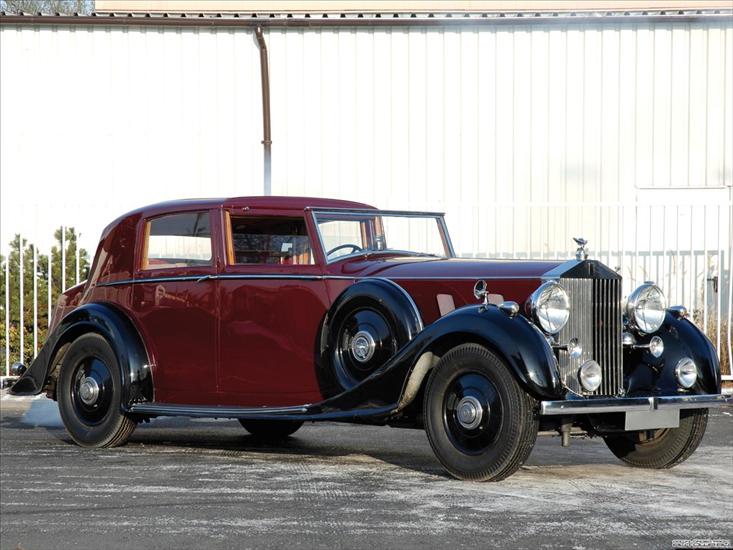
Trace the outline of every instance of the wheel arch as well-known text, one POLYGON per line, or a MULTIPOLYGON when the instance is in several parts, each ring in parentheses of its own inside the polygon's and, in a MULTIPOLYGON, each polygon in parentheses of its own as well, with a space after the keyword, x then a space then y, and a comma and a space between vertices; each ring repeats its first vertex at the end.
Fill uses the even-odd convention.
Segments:
POLYGON ((122 409, 127 410, 131 404, 138 402, 153 401, 154 391, 151 366, 149 356, 140 333, 126 313, 116 306, 106 303, 91 303, 80 306, 66 315, 48 338, 30 367, 11 389, 11 393, 18 395, 34 395, 46 390, 55 397, 58 370, 69 347, 76 339, 85 334, 96 333, 105 338, 112 348, 119 363, 122 379, 122 409))
POLYGON ((407 291, 398 284, 390 279, 375 277, 360 280, 349 286, 336 297, 323 319, 317 340, 316 359, 315 363, 318 382, 324 396, 333 396, 354 387, 345 387, 331 358, 332 351, 330 341, 332 325, 345 310, 352 306, 356 307, 368 301, 378 304, 390 312, 395 322, 401 326, 406 333, 408 343, 423 331, 424 327, 421 315, 417 306, 407 291))
POLYGON ((417 359, 407 375, 398 406, 398 411, 406 408, 417 398, 424 395, 423 391, 430 373, 441 357, 457 346, 468 343, 473 343, 485 347, 500 358, 525 392, 538 399, 559 397, 562 392, 562 386, 553 353, 542 337, 523 317, 511 318, 493 306, 477 308, 466 308, 455 313, 456 318, 449 323, 450 330, 437 330, 437 336, 429 341, 416 355, 417 359), (471 318, 486 321, 481 323, 471 322, 471 318))

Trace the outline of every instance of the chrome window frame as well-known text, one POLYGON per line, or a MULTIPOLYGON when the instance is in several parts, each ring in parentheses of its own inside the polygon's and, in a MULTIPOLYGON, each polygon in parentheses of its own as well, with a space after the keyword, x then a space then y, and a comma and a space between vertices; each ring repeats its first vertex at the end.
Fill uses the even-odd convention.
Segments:
MULTIPOLYGON (((329 215, 346 217, 374 216, 397 216, 411 218, 432 218, 436 220, 441 237, 448 254, 445 258, 452 258, 456 257, 443 212, 405 211, 397 210, 387 210, 363 208, 327 208, 309 207, 304 210, 310 215, 317 234, 317 241, 327 265, 352 258, 367 255, 363 252, 353 253, 340 256, 332 260, 328 259, 325 245, 318 221, 318 215, 329 215)), ((410 251, 404 251, 408 256, 410 251)))

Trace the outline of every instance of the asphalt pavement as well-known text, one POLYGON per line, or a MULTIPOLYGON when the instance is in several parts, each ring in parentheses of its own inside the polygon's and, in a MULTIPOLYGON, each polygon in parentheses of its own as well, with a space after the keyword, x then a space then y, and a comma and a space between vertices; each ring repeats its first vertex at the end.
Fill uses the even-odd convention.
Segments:
POLYGON ((669 471, 632 469, 618 461, 599 439, 573 439, 570 449, 561 448, 558 437, 540 437, 527 464, 511 478, 499 483, 466 483, 449 478, 436 462, 423 431, 329 423, 307 425, 280 445, 267 444, 247 434, 236 421, 159 419, 138 428, 126 446, 114 449, 92 450, 79 448, 66 436, 53 401, 11 398, 3 393, 0 397, 0 549, 162 549, 275 548, 279 549, 408 548, 672 548, 676 541, 731 541, 733 537, 733 412, 727 408, 713 412, 703 444, 687 462, 669 471))

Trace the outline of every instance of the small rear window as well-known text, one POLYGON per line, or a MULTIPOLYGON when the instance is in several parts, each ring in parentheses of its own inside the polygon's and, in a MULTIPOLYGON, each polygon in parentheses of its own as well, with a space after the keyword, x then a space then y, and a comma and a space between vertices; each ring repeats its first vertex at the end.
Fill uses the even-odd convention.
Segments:
POLYGON ((310 244, 306 228, 305 221, 301 218, 283 218, 279 217, 263 218, 244 218, 232 217, 230 223, 231 232, 229 256, 230 263, 239 264, 268 264, 291 265, 305 265, 313 263, 310 244))
POLYGON ((210 212, 192 212, 168 215, 153 219, 147 222, 145 234, 146 241, 143 256, 142 269, 153 269, 185 267, 208 266, 212 264, 212 254, 210 220, 210 212))

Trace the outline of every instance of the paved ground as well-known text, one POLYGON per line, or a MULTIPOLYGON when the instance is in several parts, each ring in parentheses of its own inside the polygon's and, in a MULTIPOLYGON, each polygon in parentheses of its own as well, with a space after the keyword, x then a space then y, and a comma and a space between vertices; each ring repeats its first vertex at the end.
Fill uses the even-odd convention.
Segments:
POLYGON ((502 483, 464 483, 446 477, 432 455, 423 431, 330 424, 307 425, 281 447, 268 446, 247 435, 237 422, 163 419, 137 429, 129 445, 113 450, 84 450, 70 443, 60 423, 54 403, 44 399, 20 401, 0 397, 0 546, 4 549, 197 548, 491 548, 671 548, 673 539, 733 539, 733 417, 730 411, 716 411, 701 448, 688 462, 670 471, 645 471, 623 466, 599 440, 574 440, 570 449, 561 449, 558 438, 541 437, 526 467, 502 483))

